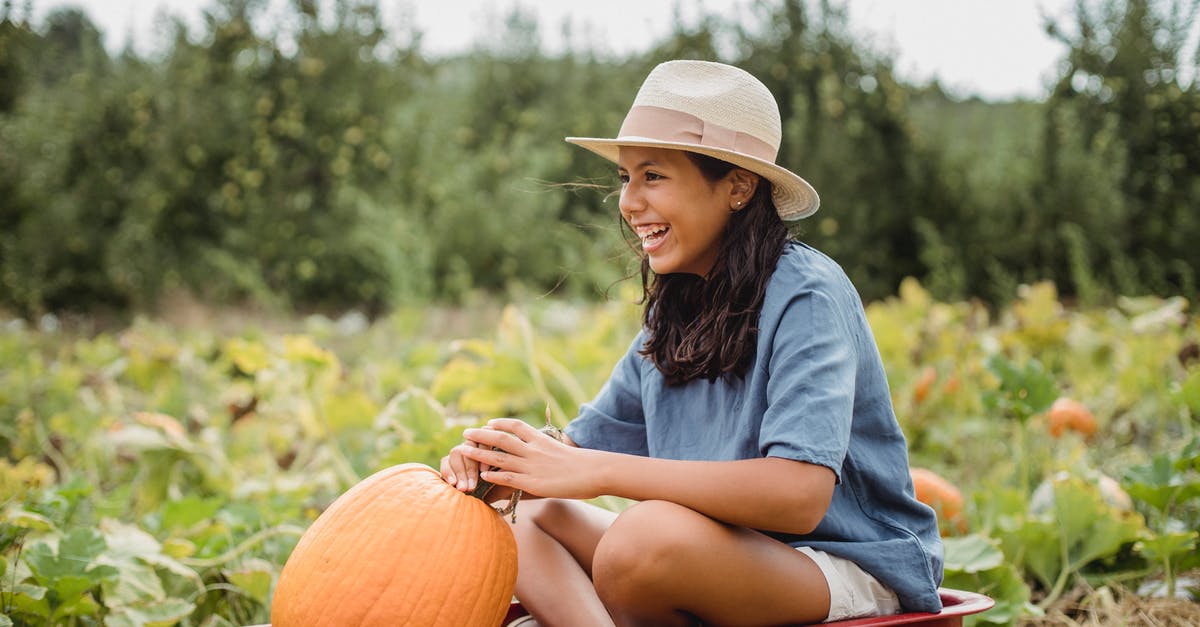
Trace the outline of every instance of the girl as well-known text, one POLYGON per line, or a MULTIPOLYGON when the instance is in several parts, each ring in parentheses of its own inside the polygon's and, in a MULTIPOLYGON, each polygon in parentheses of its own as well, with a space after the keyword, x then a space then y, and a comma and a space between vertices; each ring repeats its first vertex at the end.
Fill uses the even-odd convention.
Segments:
POLYGON ((616 139, 567 138, 618 164, 621 215, 641 243, 645 325, 594 401, 583 406, 560 444, 519 419, 498 419, 471 430, 440 464, 445 480, 467 492, 479 478, 544 498, 524 504, 514 529, 520 551, 517 596, 541 625, 768 625, 818 622, 899 612, 939 610, 942 555, 935 514, 913 498, 905 441, 894 414, 883 367, 857 292, 838 265, 817 251, 790 238, 785 223, 816 212, 819 197, 806 181, 774 163, 782 132, 776 100, 762 83, 737 67, 700 61, 672 61, 660 65, 645 79, 616 139), (606 493, 638 501, 619 515, 581 502, 606 493))

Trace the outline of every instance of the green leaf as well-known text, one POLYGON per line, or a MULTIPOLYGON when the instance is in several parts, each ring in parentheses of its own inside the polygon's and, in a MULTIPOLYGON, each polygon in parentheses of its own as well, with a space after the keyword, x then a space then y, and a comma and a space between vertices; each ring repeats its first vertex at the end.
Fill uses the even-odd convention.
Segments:
POLYGON ((10 603, 10 613, 43 618, 49 618, 51 611, 48 596, 48 589, 44 587, 30 584, 18 583, 6 597, 10 603))
POLYGON ((1148 559, 1154 561, 1159 561, 1188 553, 1195 547, 1200 534, 1196 531, 1188 531, 1184 532, 1170 532, 1159 534, 1151 534, 1144 536, 1134 547, 1148 559))
POLYGON ((189 582, 188 586, 204 587, 198 574, 163 552, 163 546, 150 534, 135 526, 112 519, 102 520, 100 525, 109 548, 96 561, 117 571, 117 577, 104 582, 105 599, 114 598, 129 603, 168 596, 163 589, 165 585, 173 582, 162 571, 189 582))
POLYGON ((116 575, 116 571, 112 567, 95 563, 95 559, 106 549, 106 543, 100 533, 92 529, 80 528, 72 531, 58 541, 58 550, 53 549, 46 541, 39 541, 28 548, 25 554, 26 563, 39 583, 46 584, 57 587, 56 582, 66 579, 71 586, 74 578, 83 578, 94 584, 116 575))
POLYGON ((159 599, 166 596, 161 580, 155 570, 149 566, 131 561, 123 561, 113 567, 119 572, 117 576, 103 583, 104 598, 108 604, 125 604, 140 601, 159 599))
POLYGON ((106 616, 105 623, 108 627, 169 627, 189 616, 195 609, 195 604, 176 598, 169 598, 160 600, 119 606, 111 608, 111 612, 106 616))
POLYGON ((1177 458, 1164 454, 1157 454, 1146 464, 1131 467, 1126 470, 1124 477, 1129 495, 1133 498, 1146 503, 1163 514, 1167 513, 1172 506, 1200 497, 1200 479, 1193 476, 1186 470, 1191 463, 1190 453, 1186 451, 1177 458))
POLYGON ((78 528, 71 531, 60 540, 58 550, 60 556, 76 560, 91 561, 105 551, 107 544, 104 538, 98 531, 88 528, 78 528))
POLYGON ((1185 379, 1173 393, 1175 400, 1184 405, 1190 412, 1194 416, 1200 416, 1200 368, 1195 368, 1190 371, 1185 379))
POLYGON ((380 409, 366 394, 359 390, 337 390, 325 395, 322 399, 321 407, 324 420, 330 431, 336 434, 356 430, 364 430, 370 427, 374 418, 380 409))
POLYGON ((165 530, 184 529, 211 518, 219 511, 224 501, 219 498, 208 498, 197 496, 187 496, 183 498, 166 502, 162 507, 162 525, 165 530))
POLYGON ((1005 540, 1006 554, 1023 556, 1024 563, 1043 585, 1051 587, 1062 572, 1074 573, 1092 561, 1114 555, 1125 545, 1135 541, 1144 533, 1145 525, 1140 515, 1113 506, 1106 501, 1097 485, 1078 477, 1066 476, 1052 480, 1052 507, 1043 513, 1023 521, 1015 532, 1005 540))
POLYGON ((275 573, 275 569, 268 561, 257 559, 246 560, 238 569, 228 569, 224 571, 226 578, 249 596, 264 606, 268 606, 270 589, 275 573))
POLYGON ((37 513, 21 509, 14 509, 5 513, 4 522, 9 525, 19 528, 34 531, 51 531, 54 527, 53 523, 47 518, 37 513))
POLYGON ((1037 359, 1031 359, 1019 368, 1000 354, 995 354, 986 360, 985 366, 999 381, 999 389, 986 392, 984 396, 985 405, 991 409, 998 410, 1021 421, 1027 420, 1030 416, 1047 410, 1058 396, 1058 387, 1055 379, 1037 359))
POLYGON ((51 589, 61 602, 72 602, 93 588, 97 584, 91 578, 79 575, 66 575, 55 580, 51 589))
POLYGON ((164 555, 174 558, 182 558, 191 556, 195 554, 197 549, 196 544, 185 538, 169 538, 163 541, 163 551, 164 555))
POLYGON ((943 541, 945 557, 945 571, 972 573, 993 569, 1003 564, 1004 556, 997 543, 990 538, 977 534, 972 534, 966 536, 945 538, 943 541))
POLYGON ((376 418, 375 427, 380 430, 390 429, 400 432, 406 442, 426 442, 447 430, 446 410, 430 393, 418 388, 410 388, 392 398, 376 418))
MULTIPOLYGON (((86 617, 91 616, 98 616, 101 608, 93 595, 88 591, 90 588, 68 597, 63 595, 64 602, 55 609, 52 615, 52 621, 58 623, 63 617, 74 616, 86 617)), ((74 582, 75 586, 85 582, 74 582)))
POLYGON ((947 572, 942 585, 949 588, 974 591, 991 597, 995 602, 994 607, 983 613, 967 617, 965 624, 988 624, 1013 625, 1019 617, 1028 613, 1028 604, 1030 596, 1030 589, 1016 569, 1011 564, 1004 564, 999 567, 974 573, 960 572, 947 572))
POLYGON ((223 348, 225 354, 230 360, 238 371, 247 375, 253 375, 259 371, 267 368, 270 363, 270 355, 267 349, 260 343, 238 338, 234 338, 227 341, 223 348))
POLYGON ((161 545, 152 535, 133 525, 110 519, 106 519, 101 522, 101 529, 107 549, 103 556, 111 561, 121 561, 149 555, 161 554, 161 545))
POLYGON ((1145 528, 1141 516, 1131 512, 1122 512, 1110 506, 1103 498, 1098 489, 1083 480, 1073 478, 1065 482, 1058 482, 1055 486, 1056 515, 1062 541, 1066 543, 1072 569, 1077 569, 1096 559, 1114 554, 1125 544, 1135 541, 1145 528))

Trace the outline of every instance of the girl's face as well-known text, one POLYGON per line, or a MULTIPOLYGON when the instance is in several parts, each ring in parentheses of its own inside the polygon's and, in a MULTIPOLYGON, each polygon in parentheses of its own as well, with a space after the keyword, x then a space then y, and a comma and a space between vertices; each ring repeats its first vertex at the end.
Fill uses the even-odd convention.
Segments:
POLYGON ((683 151, 669 149, 641 147, 621 147, 618 162, 618 172, 622 183, 619 206, 623 217, 640 239, 651 268, 656 274, 687 273, 706 276, 715 263, 724 231, 732 210, 739 208, 738 201, 748 202, 749 197, 733 172, 716 182, 709 181, 683 151))

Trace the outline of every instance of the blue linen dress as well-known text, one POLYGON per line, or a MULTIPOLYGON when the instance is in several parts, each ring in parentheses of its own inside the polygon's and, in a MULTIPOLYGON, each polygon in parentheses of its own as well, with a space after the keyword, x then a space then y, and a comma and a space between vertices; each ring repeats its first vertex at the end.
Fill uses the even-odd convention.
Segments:
POLYGON ((788 242, 769 281, 759 319, 755 360, 744 379, 697 380, 671 388, 649 359, 638 354, 645 342, 645 331, 640 332, 595 399, 582 407, 565 432, 581 447, 669 459, 714 461, 777 457, 827 466, 838 478, 829 510, 813 532, 801 535, 761 530, 791 546, 806 546, 851 560, 896 592, 905 610, 937 612, 942 607, 937 591, 943 576, 942 544, 933 510, 916 500, 909 472, 906 440, 895 417, 885 373, 860 297, 842 269, 828 257, 803 243, 788 242))

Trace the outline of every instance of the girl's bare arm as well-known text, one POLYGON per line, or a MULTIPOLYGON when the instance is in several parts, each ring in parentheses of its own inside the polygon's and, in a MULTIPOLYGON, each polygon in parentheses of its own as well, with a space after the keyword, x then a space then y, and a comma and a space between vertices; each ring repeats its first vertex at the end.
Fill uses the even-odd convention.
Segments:
POLYGON ((789 533, 809 533, 822 519, 831 500, 835 482, 834 472, 826 467, 782 458, 765 458, 718 462, 668 460, 570 447, 542 435, 535 428, 519 420, 501 419, 490 422, 487 429, 467 429, 466 438, 486 447, 465 446, 461 453, 478 463, 496 468, 481 475, 488 481, 542 496, 566 498, 590 498, 605 494, 640 500, 663 500, 682 505, 728 524, 789 533))

